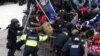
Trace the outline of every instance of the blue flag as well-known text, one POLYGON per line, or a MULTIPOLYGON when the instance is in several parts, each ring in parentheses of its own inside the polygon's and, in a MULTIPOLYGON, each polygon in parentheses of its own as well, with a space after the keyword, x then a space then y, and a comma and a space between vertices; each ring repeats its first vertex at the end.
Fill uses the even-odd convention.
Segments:
POLYGON ((49 13, 48 17, 52 20, 55 20, 57 15, 57 14, 54 9, 51 3, 52 2, 48 2, 47 7, 47 12, 49 13))
POLYGON ((48 14, 49 15, 47 15, 50 20, 55 20, 57 15, 57 14, 54 9, 50 1, 48 0, 39 0, 39 3, 44 11, 44 12, 48 14), (45 1, 45 2, 44 3, 44 1, 45 1))
POLYGON ((98 27, 97 26, 96 22, 100 21, 100 14, 97 14, 94 18, 88 21, 89 22, 88 25, 92 26, 94 28, 98 27))

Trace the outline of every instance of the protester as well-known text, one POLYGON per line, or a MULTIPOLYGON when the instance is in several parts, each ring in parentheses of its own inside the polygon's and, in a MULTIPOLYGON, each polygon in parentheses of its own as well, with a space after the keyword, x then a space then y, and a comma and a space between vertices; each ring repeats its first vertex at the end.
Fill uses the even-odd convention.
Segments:
MULTIPOLYGON (((96 32, 100 33, 100 15, 99 0, 92 0, 91 3, 91 8, 90 8, 89 0, 57 0, 52 0, 48 2, 49 1, 43 1, 37 0, 37 2, 32 0, 28 0, 27 3, 27 10, 23 13, 25 14, 22 21, 23 25, 24 28, 26 23, 27 23, 26 28, 38 29, 40 31, 37 33, 35 31, 35 33, 37 36, 33 36, 32 34, 32 37, 36 37, 38 36, 38 33, 40 34, 45 34, 49 36, 49 37, 53 37, 54 42, 50 42, 48 43, 52 45, 48 47, 54 46, 54 48, 52 47, 55 51, 54 53, 58 56, 83 56, 84 54, 87 55, 94 55, 96 54, 93 49, 94 49, 93 46, 95 44, 100 44, 99 41, 99 37, 96 35, 95 37, 94 33, 96 32), (32 8, 31 4, 35 6, 34 7, 31 12, 30 14, 30 8, 32 8), (91 49, 88 51, 86 49, 86 48, 91 49), (29 15, 29 19, 27 19, 28 17, 29 15), (92 46, 88 46, 88 45, 92 44, 90 45, 92 46), (36 3, 38 2, 39 4, 36 3), (86 54, 87 51, 88 53, 86 54), (34 9, 35 7, 35 11, 34 9), (87 45, 86 44, 87 42, 87 45), (91 52, 92 51, 94 52, 91 52)), ((25 40, 25 43, 19 41, 19 43, 22 43, 22 45, 21 45, 17 43, 18 44, 16 47, 16 40, 15 38, 13 43, 10 41, 14 38, 13 37, 14 33, 16 34, 16 27, 12 27, 8 27, 8 44, 7 47, 9 50, 8 54, 11 56, 12 54, 13 56, 17 46, 18 48, 19 49, 24 44, 25 44, 25 50, 23 56, 29 55, 29 53, 34 53, 31 55, 35 55, 38 56, 37 53, 37 46, 39 45, 35 45, 36 44, 38 44, 38 42, 30 42, 30 40, 35 40, 29 37, 31 35, 27 35, 28 37, 28 39, 21 38, 25 40), (15 30, 14 32, 12 36, 9 34, 14 31, 12 30, 15 30), (10 42, 13 44, 9 46, 9 42, 10 42), (14 47, 9 49, 10 46, 12 47, 14 47), (9 33, 10 29, 12 31, 9 33), (12 53, 11 55, 9 54, 10 52, 12 53), (10 40, 9 39, 11 37, 12 37, 10 40), (36 43, 34 44, 32 43, 36 43), (19 45, 19 48, 18 46, 19 45)), ((26 36, 25 33, 23 33, 24 37, 26 36)), ((29 30, 32 32, 32 31, 34 32, 33 30, 29 30)), ((14 37, 16 38, 16 36, 15 35, 14 37)), ((21 2, 20 5, 22 4, 21 2)), ((26 29, 25 32, 27 31, 26 29)), ((41 43, 40 40, 39 42, 41 43)), ((10 25, 12 26, 12 24, 10 25)), ((52 41, 51 39, 50 41, 52 41)), ((100 52, 99 50, 98 52, 100 52)))
POLYGON ((96 34, 98 35, 94 35, 92 39, 93 43, 89 45, 89 55, 94 56, 99 56, 100 54, 99 55, 100 51, 100 41, 99 43, 100 39, 100 33, 96 34))

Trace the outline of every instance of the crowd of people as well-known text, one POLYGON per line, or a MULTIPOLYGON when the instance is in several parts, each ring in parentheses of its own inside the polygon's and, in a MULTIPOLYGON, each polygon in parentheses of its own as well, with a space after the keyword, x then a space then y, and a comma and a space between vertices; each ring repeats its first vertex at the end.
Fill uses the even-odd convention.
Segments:
POLYGON ((23 55, 24 56, 30 56, 28 55, 32 54, 32 56, 39 56, 37 55, 38 49, 38 43, 46 41, 47 43, 48 41, 52 50, 49 51, 53 51, 56 55, 57 56, 100 56, 100 0, 90 0, 92 1, 86 0, 51 0, 51 2, 57 15, 53 21, 52 23, 52 19, 48 20, 49 17, 47 16, 49 15, 48 11, 45 11, 45 14, 44 12, 41 8, 37 6, 37 2, 32 0, 28 0, 27 6, 27 10, 23 12, 25 14, 22 21, 22 27, 19 26, 18 21, 17 19, 12 19, 11 23, 8 27, 8 34, 7 41, 8 39, 7 48, 9 49, 8 54, 8 56, 14 56, 14 51, 15 53, 16 49, 20 49, 20 48, 24 43, 25 45, 25 49, 23 55), (16 43, 17 38, 16 40, 17 32, 19 30, 23 30, 22 36, 20 41, 16 43), (32 9, 29 7, 32 7, 32 8, 34 7, 36 9, 32 9), (49 42, 52 38, 53 42, 49 42), (33 7, 31 5, 31 4, 34 5, 33 7))

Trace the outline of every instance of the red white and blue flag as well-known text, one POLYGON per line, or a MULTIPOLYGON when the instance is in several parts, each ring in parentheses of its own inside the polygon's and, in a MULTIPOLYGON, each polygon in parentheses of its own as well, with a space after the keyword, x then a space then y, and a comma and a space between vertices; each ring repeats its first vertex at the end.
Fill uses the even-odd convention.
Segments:
POLYGON ((47 15, 49 19, 54 20, 56 19, 57 14, 54 9, 51 2, 48 0, 40 0, 38 1, 39 3, 38 9, 40 10, 43 9, 43 11, 48 13, 48 15, 47 15))

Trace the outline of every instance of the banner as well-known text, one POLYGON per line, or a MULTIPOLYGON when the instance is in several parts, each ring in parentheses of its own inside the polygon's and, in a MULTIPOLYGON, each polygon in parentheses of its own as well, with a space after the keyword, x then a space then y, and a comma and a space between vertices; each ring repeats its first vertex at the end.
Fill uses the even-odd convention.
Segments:
POLYGON ((56 19, 57 14, 54 9, 50 1, 48 0, 39 0, 39 5, 40 3, 41 7, 45 12, 46 13, 48 13, 48 15, 47 15, 49 19, 54 20, 56 19))

